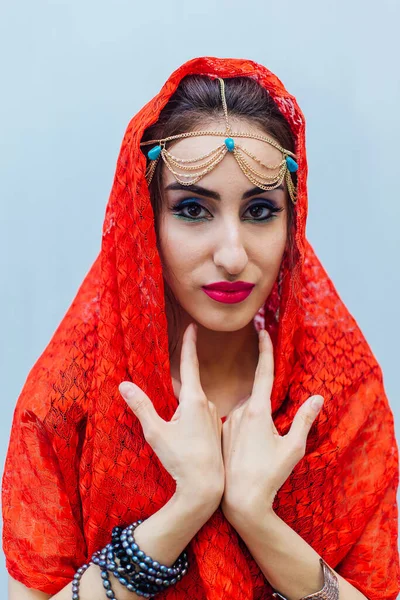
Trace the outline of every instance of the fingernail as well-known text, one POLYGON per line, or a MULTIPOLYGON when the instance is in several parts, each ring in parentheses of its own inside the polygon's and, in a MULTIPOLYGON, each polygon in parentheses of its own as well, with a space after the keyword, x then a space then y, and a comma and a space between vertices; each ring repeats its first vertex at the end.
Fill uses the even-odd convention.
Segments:
POLYGON ((317 396, 312 399, 311 404, 312 408, 316 411, 319 411, 321 408, 324 402, 324 398, 321 396, 317 396))
POLYGON ((129 399, 134 397, 135 393, 135 386, 130 382, 122 382, 119 386, 119 390, 120 392, 124 397, 129 399))

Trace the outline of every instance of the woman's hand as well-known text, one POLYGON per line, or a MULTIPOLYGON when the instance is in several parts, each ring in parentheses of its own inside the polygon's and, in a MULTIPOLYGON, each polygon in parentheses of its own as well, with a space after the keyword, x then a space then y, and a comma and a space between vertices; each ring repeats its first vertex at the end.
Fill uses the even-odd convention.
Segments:
POLYGON ((250 398, 232 411, 223 425, 223 455, 225 470, 225 489, 221 507, 226 517, 234 527, 236 523, 243 525, 250 519, 256 519, 272 509, 273 501, 278 490, 286 480, 295 466, 304 455, 308 433, 323 403, 322 396, 313 396, 307 399, 298 410, 288 433, 280 437, 272 419, 270 397, 272 389, 274 373, 273 346, 269 335, 265 330, 265 335, 261 332, 259 343, 260 354, 250 398), (314 407, 313 399, 321 403, 319 408, 314 407))
POLYGON ((130 382, 122 382, 119 387, 120 392, 142 425, 144 437, 157 455, 163 465, 176 482, 178 495, 180 492, 189 497, 196 497, 202 502, 206 502, 216 509, 220 502, 224 487, 224 473, 221 442, 222 424, 215 407, 207 398, 201 386, 196 346, 197 334, 197 326, 192 322, 186 329, 183 338, 180 365, 181 387, 179 397, 179 405, 170 422, 163 420, 156 411, 151 400, 139 387, 130 382))

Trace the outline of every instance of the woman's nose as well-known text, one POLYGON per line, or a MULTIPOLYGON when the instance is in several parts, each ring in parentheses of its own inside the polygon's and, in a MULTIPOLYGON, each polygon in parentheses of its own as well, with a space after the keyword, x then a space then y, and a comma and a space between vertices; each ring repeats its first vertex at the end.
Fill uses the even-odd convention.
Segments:
POLYGON ((218 232, 218 239, 216 239, 216 247, 214 253, 214 261, 215 265, 222 268, 231 274, 238 274, 243 271, 247 264, 248 258, 244 243, 238 227, 230 225, 218 232))

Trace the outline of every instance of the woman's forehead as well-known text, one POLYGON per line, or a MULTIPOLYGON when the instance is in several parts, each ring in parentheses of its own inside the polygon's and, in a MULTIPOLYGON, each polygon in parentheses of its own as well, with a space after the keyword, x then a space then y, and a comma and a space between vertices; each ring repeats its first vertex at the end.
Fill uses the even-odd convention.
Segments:
MULTIPOLYGON (((251 183, 241 170, 233 154, 227 152, 222 161, 213 168, 210 172, 203 176, 200 180, 204 185, 210 188, 223 185, 225 186, 232 182, 244 189, 251 187, 251 183)), ((204 156, 224 143, 225 136, 209 136, 205 135, 180 139, 168 144, 167 150, 175 157, 186 160, 204 156)), ((241 146, 265 165, 276 166, 282 161, 283 155, 278 149, 267 143, 253 138, 237 138, 233 135, 235 145, 241 146)), ((232 130, 238 132, 266 136, 266 132, 262 129, 245 121, 240 121, 232 124, 232 130)), ((203 131, 224 131, 224 123, 217 122, 206 124, 196 130, 203 131)), ((163 164, 163 180, 165 187, 175 180, 174 175, 163 164)), ((255 160, 246 155, 246 159, 254 169, 265 171, 265 167, 260 167, 255 160)), ((268 174, 272 176, 278 173, 279 169, 275 168, 270 170, 268 174)), ((208 158, 200 159, 199 164, 206 162, 208 158)), ((190 163, 193 167, 197 163, 190 163)), ((274 138, 268 133, 268 137, 274 138)))

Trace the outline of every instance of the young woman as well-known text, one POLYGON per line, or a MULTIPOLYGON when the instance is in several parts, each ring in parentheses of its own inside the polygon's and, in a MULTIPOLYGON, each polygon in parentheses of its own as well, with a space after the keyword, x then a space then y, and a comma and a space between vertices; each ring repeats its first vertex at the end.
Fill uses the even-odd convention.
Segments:
POLYGON ((153 597, 199 600, 289 598, 395 600, 400 589, 397 532, 398 453, 392 414, 383 386, 381 370, 354 319, 343 304, 305 237, 307 206, 307 170, 304 117, 295 99, 266 67, 247 60, 202 57, 185 63, 170 76, 158 95, 131 120, 124 137, 104 223, 102 249, 50 343, 33 368, 17 402, 3 478, 3 546, 9 578, 9 600, 52 598, 56 600, 153 597))

